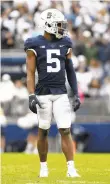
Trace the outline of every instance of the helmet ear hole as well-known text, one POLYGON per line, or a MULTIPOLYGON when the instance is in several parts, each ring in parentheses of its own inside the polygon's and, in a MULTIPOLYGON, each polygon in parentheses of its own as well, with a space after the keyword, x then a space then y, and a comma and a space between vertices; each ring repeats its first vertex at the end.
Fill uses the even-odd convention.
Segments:
POLYGON ((61 23, 60 22, 56 24, 58 25, 56 26, 61 27, 61 23))
POLYGON ((48 27, 51 27, 50 23, 49 25, 48 23, 48 27))
POLYGON ((45 25, 48 25, 46 26, 51 27, 51 25, 50 24, 46 22, 45 25))

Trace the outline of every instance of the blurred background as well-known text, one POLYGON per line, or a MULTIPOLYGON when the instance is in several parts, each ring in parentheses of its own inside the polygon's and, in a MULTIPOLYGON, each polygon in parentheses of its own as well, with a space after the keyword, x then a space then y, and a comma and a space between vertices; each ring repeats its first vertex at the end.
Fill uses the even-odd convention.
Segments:
MULTIPOLYGON (((41 0, 37 1, 25 0, 14 0, 10 1, 1 1, 1 16, 0 20, 1 32, 1 70, 0 93, 0 99, 1 103, 0 112, 1 136, 1 145, 0 152, 24 152, 28 154, 32 153, 37 154, 37 134, 38 126, 37 115, 29 111, 28 106, 28 92, 26 86, 26 68, 24 48, 24 42, 27 38, 36 36, 43 33, 41 29, 37 27, 39 20, 39 16, 42 11, 49 8, 54 8, 58 9, 64 13, 68 21, 69 35, 72 40, 73 46, 73 64, 75 68, 78 82, 79 95, 82 103, 81 107, 75 115, 73 112, 72 119, 73 123, 71 129, 75 152, 110 152, 110 2, 104 1, 83 0, 79 1, 57 1, 47 0, 43 1, 41 0)), ((60 137, 53 117, 52 125, 49 134, 49 152, 61 152, 60 143, 60 137)), ((70 100, 72 99, 71 92, 67 82, 68 93, 70 100)))

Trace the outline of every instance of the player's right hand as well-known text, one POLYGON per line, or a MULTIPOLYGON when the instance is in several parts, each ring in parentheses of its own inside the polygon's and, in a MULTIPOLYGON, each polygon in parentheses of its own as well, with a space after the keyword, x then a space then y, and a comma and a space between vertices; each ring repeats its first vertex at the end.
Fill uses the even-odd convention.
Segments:
POLYGON ((30 96, 29 94, 29 108, 32 112, 37 114, 37 109, 36 105, 38 104, 41 109, 41 105, 35 94, 31 94, 30 96))

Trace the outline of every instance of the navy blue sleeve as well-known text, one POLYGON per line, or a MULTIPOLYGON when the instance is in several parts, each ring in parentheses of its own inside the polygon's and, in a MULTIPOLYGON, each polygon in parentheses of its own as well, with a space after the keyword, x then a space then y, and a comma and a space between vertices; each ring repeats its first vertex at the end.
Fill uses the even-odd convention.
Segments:
POLYGON ((72 49, 73 45, 72 47, 72 42, 70 38, 68 37, 66 37, 66 41, 67 51, 66 55, 67 54, 71 51, 69 50, 72 49))
POLYGON ((67 36, 68 47, 71 48, 72 48, 72 42, 70 38, 68 37, 67 36))
POLYGON ((28 49, 33 47, 33 42, 32 38, 28 38, 24 43, 24 50, 26 51, 28 49))
POLYGON ((35 40, 32 38, 28 38, 24 43, 24 49, 25 51, 30 50, 32 50, 35 54, 36 55, 37 55, 36 51, 35 40))
POLYGON ((73 64, 71 59, 66 59, 65 65, 67 76, 68 81, 70 86, 72 90, 74 95, 78 95, 78 90, 77 83, 76 74, 74 69, 73 64))

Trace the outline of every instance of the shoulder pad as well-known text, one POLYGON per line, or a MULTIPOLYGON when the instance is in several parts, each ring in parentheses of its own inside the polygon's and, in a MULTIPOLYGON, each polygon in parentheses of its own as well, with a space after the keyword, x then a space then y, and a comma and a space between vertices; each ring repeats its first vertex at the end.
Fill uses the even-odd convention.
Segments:
POLYGON ((28 38, 24 43, 24 50, 26 51, 28 49, 34 49, 37 45, 36 44, 37 42, 36 41, 37 37, 33 38, 28 38))
POLYGON ((64 38, 66 42, 66 45, 69 47, 67 48, 72 48, 72 42, 70 38, 70 37, 65 36, 64 38))

